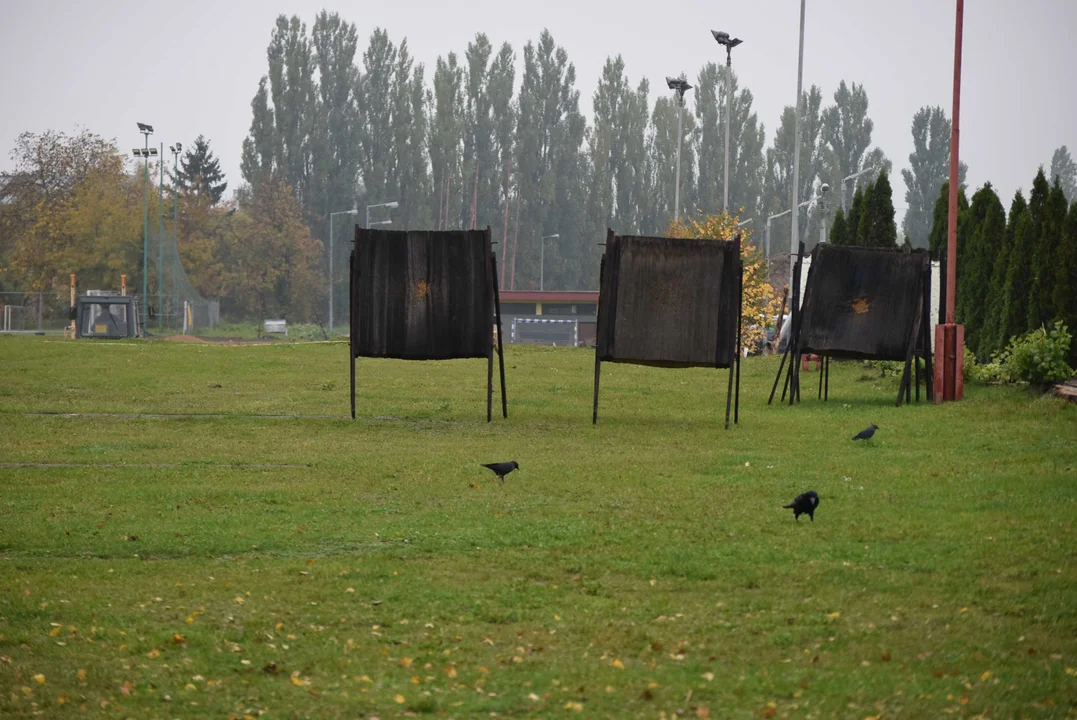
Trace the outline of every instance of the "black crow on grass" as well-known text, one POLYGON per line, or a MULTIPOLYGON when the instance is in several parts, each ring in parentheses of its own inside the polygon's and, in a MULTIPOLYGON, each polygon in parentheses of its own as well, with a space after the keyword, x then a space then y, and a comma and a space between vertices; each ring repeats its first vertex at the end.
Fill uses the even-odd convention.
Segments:
POLYGON ((819 503, 819 497, 815 491, 808 491, 797 496, 792 503, 783 507, 783 509, 794 509, 795 520, 798 521, 801 514, 808 514, 814 523, 814 513, 819 503))
POLYGON ((872 438, 878 428, 879 427, 872 423, 869 427, 861 431, 851 439, 856 440, 867 440, 872 438))
POLYGON ((482 466, 489 469, 495 473, 503 483, 506 475, 519 468, 519 464, 515 461, 499 463, 483 464, 482 466))

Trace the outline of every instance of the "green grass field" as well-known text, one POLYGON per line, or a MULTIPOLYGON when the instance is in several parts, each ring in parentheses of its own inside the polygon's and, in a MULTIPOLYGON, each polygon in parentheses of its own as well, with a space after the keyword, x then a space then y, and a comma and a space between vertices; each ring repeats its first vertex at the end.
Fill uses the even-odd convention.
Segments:
POLYGON ((740 426, 722 430, 726 372, 604 365, 599 425, 590 425, 593 351, 513 347, 506 352, 510 419, 485 423, 485 362, 359 361, 358 421, 348 415, 347 347, 344 343, 239 345, 0 338, 0 717, 397 717, 815 717, 1067 717, 1077 713, 1077 407, 1016 388, 970 386, 962 404, 892 407, 897 383, 851 363, 833 365, 828 404, 815 400, 815 374, 805 374, 802 405, 765 405, 777 360, 753 358, 744 363, 740 426), (814 524, 779 507, 809 488, 822 497, 814 524), (523 467, 502 486, 479 463, 512 459, 523 467), (882 428, 869 444, 849 439, 872 421, 882 428))

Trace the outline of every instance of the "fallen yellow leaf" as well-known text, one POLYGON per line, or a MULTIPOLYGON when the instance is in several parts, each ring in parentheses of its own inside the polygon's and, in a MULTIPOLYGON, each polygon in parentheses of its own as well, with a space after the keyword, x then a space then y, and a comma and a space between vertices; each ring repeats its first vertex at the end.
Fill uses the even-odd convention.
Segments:
POLYGON ((58 636, 61 631, 61 627, 54 627, 49 633, 49 637, 54 637, 58 636))
POLYGON ((713 681, 714 677, 714 673, 708 672, 702 675, 703 679, 707 680, 708 682, 713 681))
POLYGON ((151 659, 158 658, 161 654, 159 650, 155 648, 147 653, 146 656, 151 659))
POLYGON ((840 612, 836 611, 837 612, 833 612, 826 615, 827 618, 835 619, 839 617, 840 617, 840 612))
POLYGON ((400 659, 399 663, 402 668, 410 668, 413 662, 412 658, 405 657, 400 659))
POLYGON ((242 596, 237 595, 234 599, 236 603, 241 605, 244 604, 245 600, 242 596))
POLYGON ((457 678, 457 671, 454 666, 450 666, 445 669, 446 675, 450 678, 457 678))
POLYGON ((624 663, 620 659, 616 659, 612 662, 612 666, 617 669, 623 670, 625 667, 624 663))
POLYGON ((564 709, 569 710, 576 712, 583 712, 583 703, 574 701, 565 702, 564 709))
POLYGON ((33 680, 39 684, 45 684, 46 680, 45 676, 40 673, 33 675, 33 680))
POLYGON ((394 700, 397 704, 403 704, 405 701, 405 697, 399 694, 395 695, 394 700))
POLYGON ((77 672, 77 676, 80 681, 85 681, 87 677, 87 671, 84 669, 79 669, 77 672))

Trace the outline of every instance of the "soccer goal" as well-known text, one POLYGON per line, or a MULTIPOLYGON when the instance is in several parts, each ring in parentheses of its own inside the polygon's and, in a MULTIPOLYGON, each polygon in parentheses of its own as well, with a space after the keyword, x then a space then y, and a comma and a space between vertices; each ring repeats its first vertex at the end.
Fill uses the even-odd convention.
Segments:
POLYGON ((577 347, 579 342, 579 319, 553 319, 534 317, 516 317, 512 319, 511 328, 510 343, 525 343, 577 347))

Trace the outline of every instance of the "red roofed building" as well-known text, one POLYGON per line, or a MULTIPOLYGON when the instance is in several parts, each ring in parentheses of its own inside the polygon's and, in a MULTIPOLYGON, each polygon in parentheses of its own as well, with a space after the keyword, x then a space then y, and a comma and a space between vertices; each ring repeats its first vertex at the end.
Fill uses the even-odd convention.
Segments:
POLYGON ((578 320, 579 326, 579 346, 592 347, 596 336, 597 321, 598 291, 515 291, 501 290, 500 295, 502 322, 506 337, 511 342, 510 330, 514 318, 536 318, 578 320))

